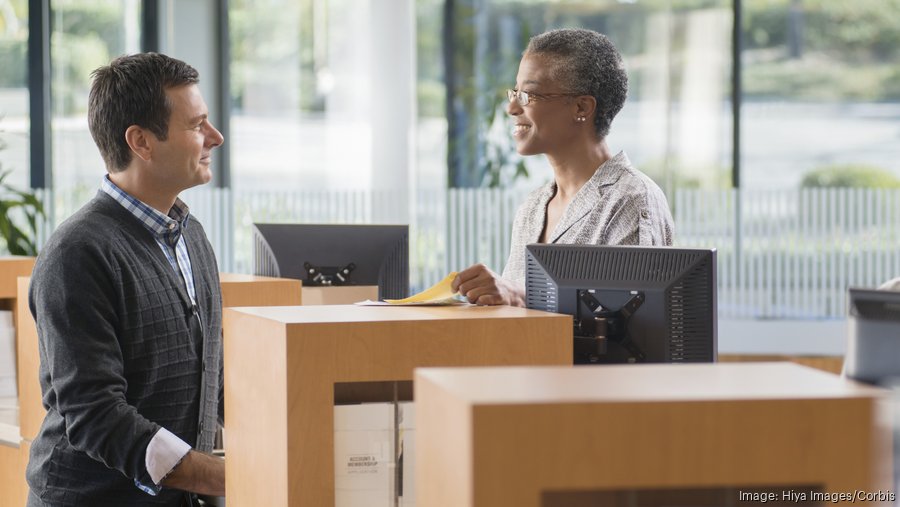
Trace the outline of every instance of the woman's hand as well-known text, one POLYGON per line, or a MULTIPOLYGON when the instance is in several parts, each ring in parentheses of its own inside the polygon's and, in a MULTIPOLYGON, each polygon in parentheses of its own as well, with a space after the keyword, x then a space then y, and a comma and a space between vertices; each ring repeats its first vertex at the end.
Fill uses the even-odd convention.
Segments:
POLYGON ((524 295, 524 288, 499 276, 484 265, 479 263, 459 272, 457 276, 453 281, 451 287, 455 291, 467 298, 469 302, 479 305, 500 305, 525 306, 524 295))

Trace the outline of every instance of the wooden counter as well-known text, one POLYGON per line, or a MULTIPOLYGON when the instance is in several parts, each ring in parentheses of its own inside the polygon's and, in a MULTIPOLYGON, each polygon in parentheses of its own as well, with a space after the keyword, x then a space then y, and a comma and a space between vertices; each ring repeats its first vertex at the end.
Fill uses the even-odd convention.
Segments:
POLYGON ((748 364, 643 365, 561 368, 530 368, 420 369, 416 375, 417 507, 544 507, 594 505, 644 505, 738 505, 736 488, 777 486, 778 491, 821 486, 823 491, 892 490, 890 429, 884 416, 888 408, 886 392, 788 362, 748 364), (708 503, 694 498, 686 503, 675 502, 676 492, 689 487, 707 493, 708 503), (731 489, 725 498, 708 495, 721 488, 731 489), (633 496, 640 491, 653 492, 654 496, 633 496))
POLYGON ((300 305, 302 300, 302 282, 299 280, 240 274, 220 273, 220 282, 222 294, 223 308, 247 306, 281 306, 300 305))
POLYGON ((334 507, 333 409, 336 383, 412 380, 414 368, 421 366, 464 366, 475 365, 570 364, 572 355, 572 326, 570 317, 513 307, 367 307, 349 305, 226 309, 225 314, 225 389, 227 441, 227 500, 229 504, 304 507, 334 507))
POLYGON ((378 301, 378 286, 331 286, 327 287, 319 286, 304 286, 302 290, 303 298, 303 305, 345 305, 367 300, 378 301))

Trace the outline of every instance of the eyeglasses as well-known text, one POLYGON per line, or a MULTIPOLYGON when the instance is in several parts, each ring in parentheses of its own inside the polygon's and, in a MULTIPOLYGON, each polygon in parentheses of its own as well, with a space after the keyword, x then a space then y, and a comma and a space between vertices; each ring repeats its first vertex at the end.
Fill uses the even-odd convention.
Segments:
POLYGON ((512 89, 507 89, 507 95, 508 99, 511 103, 515 99, 519 105, 523 107, 529 105, 532 101, 539 100, 550 100, 563 97, 574 97, 582 95, 578 93, 567 93, 545 94, 541 94, 512 89))

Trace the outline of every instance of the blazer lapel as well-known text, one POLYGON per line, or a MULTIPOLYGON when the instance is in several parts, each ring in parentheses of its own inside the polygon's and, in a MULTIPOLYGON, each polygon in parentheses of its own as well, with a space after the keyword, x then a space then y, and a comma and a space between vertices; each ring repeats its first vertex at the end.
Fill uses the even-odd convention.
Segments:
MULTIPOLYGON (((549 239, 549 243, 555 243, 578 223, 582 220, 595 208, 602 197, 603 187, 613 185, 620 177, 623 169, 627 164, 623 165, 623 161, 628 162, 624 152, 620 152, 602 164, 585 184, 579 190, 571 203, 567 207, 549 239)), ((546 211, 546 205, 542 208, 546 211)))
POLYGON ((536 243, 540 242, 541 234, 545 226, 547 214, 547 206, 550 200, 555 194, 555 182, 550 182, 542 187, 540 195, 538 196, 537 205, 532 208, 532 213, 527 222, 527 229, 525 232, 526 244, 536 243))
POLYGON ((590 179, 579 191, 573 200, 567 207, 562 217, 555 227, 551 236, 549 236, 549 243, 555 243, 569 230, 586 216, 594 207, 597 200, 596 187, 590 185, 591 181, 590 179))

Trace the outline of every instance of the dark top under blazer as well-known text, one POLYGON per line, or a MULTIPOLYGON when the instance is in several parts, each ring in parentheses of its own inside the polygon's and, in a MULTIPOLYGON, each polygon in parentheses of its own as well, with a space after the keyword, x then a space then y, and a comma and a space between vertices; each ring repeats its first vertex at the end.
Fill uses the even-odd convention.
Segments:
POLYGON ((200 223, 191 217, 183 231, 196 285, 197 309, 193 308, 182 279, 172 268, 149 231, 137 219, 106 193, 101 192, 56 230, 37 258, 30 289, 29 305, 38 327, 40 362, 40 381, 47 415, 32 446, 26 476, 32 492, 30 506, 38 496, 45 505, 75 506, 116 505, 178 505, 184 493, 166 489, 154 497, 135 487, 134 480, 152 484, 144 463, 147 445, 161 425, 200 451, 210 451, 223 408, 222 391, 221 295, 215 255, 200 223), (194 310, 200 313, 199 326, 194 310))

